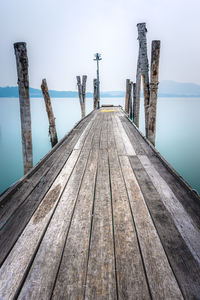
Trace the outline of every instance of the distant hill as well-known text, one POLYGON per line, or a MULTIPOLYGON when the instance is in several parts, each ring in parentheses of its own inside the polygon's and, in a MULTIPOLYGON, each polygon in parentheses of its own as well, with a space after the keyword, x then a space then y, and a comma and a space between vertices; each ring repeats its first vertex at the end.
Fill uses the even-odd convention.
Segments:
MULTIPOLYGON (((166 81, 161 81, 159 85, 159 97, 200 97, 200 85, 199 85, 192 83, 182 83, 173 81, 165 80, 166 81)), ((50 90, 50 96, 54 98, 71 98, 78 97, 78 92, 76 91, 62 91, 50 90)), ((18 98, 18 87, 0 87, 0 97, 18 98)), ((109 91, 105 92, 101 92, 101 97, 124 97, 125 95, 125 91, 109 91)), ((42 97, 42 93, 40 89, 38 89, 30 88, 30 97, 34 98, 40 98, 42 97)), ((93 97, 93 93, 89 92, 85 95, 88 97, 93 97)))

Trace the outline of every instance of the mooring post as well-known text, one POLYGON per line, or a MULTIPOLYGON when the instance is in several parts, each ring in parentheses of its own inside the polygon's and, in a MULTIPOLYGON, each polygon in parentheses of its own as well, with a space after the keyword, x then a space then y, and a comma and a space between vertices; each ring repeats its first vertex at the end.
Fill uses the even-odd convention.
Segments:
POLYGON ((17 69, 18 80, 19 96, 20 107, 21 127, 22 140, 23 156, 24 174, 26 174, 33 166, 32 140, 31 123, 30 101, 29 92, 29 88, 28 65, 28 59, 27 54, 26 43, 22 42, 14 43, 14 48, 15 52, 17 69))
POLYGON ((147 44, 146 35, 147 31, 146 27, 146 23, 140 23, 136 25, 138 29, 139 51, 138 64, 137 70, 136 83, 136 110, 137 116, 136 120, 138 124, 137 126, 139 126, 139 113, 140 97, 141 81, 141 77, 142 75, 143 83, 144 105, 145 115, 145 125, 146 135, 147 137, 148 125, 148 110, 150 98, 149 85, 149 68, 147 52, 147 44))
POLYGON ((47 113, 49 121, 49 131, 50 139, 52 147, 57 144, 58 140, 57 136, 55 120, 52 107, 51 101, 49 93, 47 84, 46 79, 43 79, 42 81, 41 88, 43 95, 45 103, 47 113))
POLYGON ((82 95, 84 106, 84 117, 85 115, 85 101, 86 91, 86 87, 87 75, 83 75, 82 78, 82 95))
POLYGON ((129 116, 132 121, 133 118, 133 99, 132 92, 133 82, 130 82, 129 91, 129 116))
POLYGON ((126 79, 126 88, 125 103, 125 111, 128 115, 129 113, 129 109, 130 95, 130 79, 126 79))
POLYGON ((83 96, 84 98, 83 93, 83 88, 81 82, 81 78, 80 76, 76 76, 77 80, 78 90, 79 97, 81 109, 81 117, 84 118, 85 116, 85 102, 83 96))
POLYGON ((151 74, 150 93, 149 113, 148 128, 148 135, 147 137, 152 144, 155 145, 156 133, 156 118, 157 100, 158 84, 159 84, 158 80, 159 70, 160 47, 160 41, 158 40, 154 40, 156 41, 152 41, 151 63, 151 74))
POLYGON ((98 108, 98 95, 97 91, 98 93, 97 88, 97 79, 94 79, 93 81, 94 91, 93 96, 94 106, 94 110, 98 108))
POLYGON ((135 122, 134 118, 135 114, 134 112, 135 112, 136 97, 136 83, 132 83, 132 88, 133 92, 132 93, 133 97, 132 95, 133 99, 133 107, 132 118, 133 122, 135 122))

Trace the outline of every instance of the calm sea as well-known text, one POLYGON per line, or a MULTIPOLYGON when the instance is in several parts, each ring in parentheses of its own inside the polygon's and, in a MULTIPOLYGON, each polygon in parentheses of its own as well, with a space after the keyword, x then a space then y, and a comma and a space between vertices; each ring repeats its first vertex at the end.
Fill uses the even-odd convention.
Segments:
MULTIPOLYGON (((158 102, 157 123, 157 131, 156 148, 174 168, 192 187, 200 193, 200 98, 160 98, 158 102)), ((22 152, 21 139, 19 101, 15 98, 0 98, 0 193, 1 193, 20 178, 23 174, 22 152)), ((31 105, 32 127, 33 144, 34 166, 51 148, 48 135, 48 121, 43 98, 31 98, 31 105)), ((79 101, 77 98, 69 98, 65 99, 59 98, 57 99, 52 99, 53 108, 56 119, 56 124, 59 140, 80 120, 81 115, 79 101)), ((100 104, 111 104, 124 106, 124 98, 103 98, 100 104)), ((144 133, 144 121, 143 104, 141 100, 140 130, 144 133)), ((93 105, 92 100, 90 97, 86 102, 86 113, 91 112, 93 105)))

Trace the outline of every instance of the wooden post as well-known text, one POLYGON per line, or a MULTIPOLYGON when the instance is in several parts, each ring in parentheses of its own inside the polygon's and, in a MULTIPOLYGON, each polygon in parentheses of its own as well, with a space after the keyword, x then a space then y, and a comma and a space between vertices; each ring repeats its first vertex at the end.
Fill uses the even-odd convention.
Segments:
POLYGON ((83 119, 85 116, 85 100, 86 88, 86 84, 87 76, 85 75, 83 75, 82 80, 83 83, 81 85, 81 77, 79 76, 76 77, 77 79, 78 90, 80 103, 81 109, 81 114, 83 119))
POLYGON ((159 71, 159 67, 160 47, 160 41, 156 40, 157 41, 152 41, 152 45, 151 62, 151 75, 150 94, 150 99, 149 112, 148 131, 148 136, 147 136, 150 142, 154 145, 155 145, 156 133, 156 115, 157 101, 158 83, 159 85, 158 79, 159 71))
POLYGON ((130 79, 126 79, 126 89, 125 104, 125 111, 128 115, 129 113, 129 107, 130 93, 130 79))
POLYGON ((129 116, 132 121, 133 117, 133 99, 132 92, 133 82, 130 82, 130 86, 129 89, 130 87, 129 94, 129 116))
POLYGON ((98 108, 98 96, 97 83, 97 79, 94 79, 93 81, 94 91, 93 95, 94 105, 94 110, 98 108))
POLYGON ((32 140, 31 123, 30 103, 29 90, 28 64, 28 60, 26 47, 26 43, 22 42, 14 43, 14 48, 15 52, 17 69, 18 79, 19 96, 20 108, 21 126, 22 140, 23 156, 24 174, 26 174, 33 166, 32 140))
POLYGON ((50 139, 52 147, 57 144, 58 141, 56 129, 55 120, 51 103, 51 101, 49 93, 47 84, 46 79, 43 79, 42 81, 41 88, 43 95, 46 107, 46 109, 49 121, 49 131, 50 139))
POLYGON ((146 23, 139 23, 138 25, 137 23, 138 30, 139 50, 138 64, 137 68, 136 85, 136 120, 137 124, 135 125, 139 126, 139 115, 140 97, 141 81, 141 77, 142 75, 143 83, 144 102, 145 116, 145 125, 146 135, 147 137, 148 125, 148 110, 150 98, 149 85, 149 68, 147 52, 147 47, 146 34, 147 30, 146 27, 146 23))
POLYGON ((133 110, 132 117, 134 124, 135 122, 135 118, 134 120, 135 112, 136 107, 135 109, 136 101, 136 83, 134 83, 132 84, 133 94, 132 92, 133 96, 132 95, 133 99, 133 110))

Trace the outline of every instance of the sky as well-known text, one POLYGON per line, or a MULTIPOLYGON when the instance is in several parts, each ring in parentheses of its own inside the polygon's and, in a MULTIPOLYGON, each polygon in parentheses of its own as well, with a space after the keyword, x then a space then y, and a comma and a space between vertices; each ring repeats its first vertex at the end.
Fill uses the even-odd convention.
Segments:
POLYGON ((17 86, 17 80, 16 65, 13 46, 14 42, 26 42, 29 61, 29 79, 31 87, 40 88, 42 79, 46 77, 49 89, 62 90, 76 90, 76 75, 88 75, 87 90, 92 91, 93 80, 96 76, 96 63, 93 59, 94 53, 99 52, 103 56, 100 65, 100 73, 101 91, 125 90, 125 81, 128 77, 135 82, 138 51, 137 30, 136 23, 146 22, 149 60, 150 62, 151 46, 151 40, 161 40, 160 69, 160 75, 159 80, 172 80, 182 82, 191 82, 200 84, 200 19, 199 15, 200 9, 200 0, 74 0, 0 0, 0 23, 1 33, 0 56, 0 86, 17 86))

